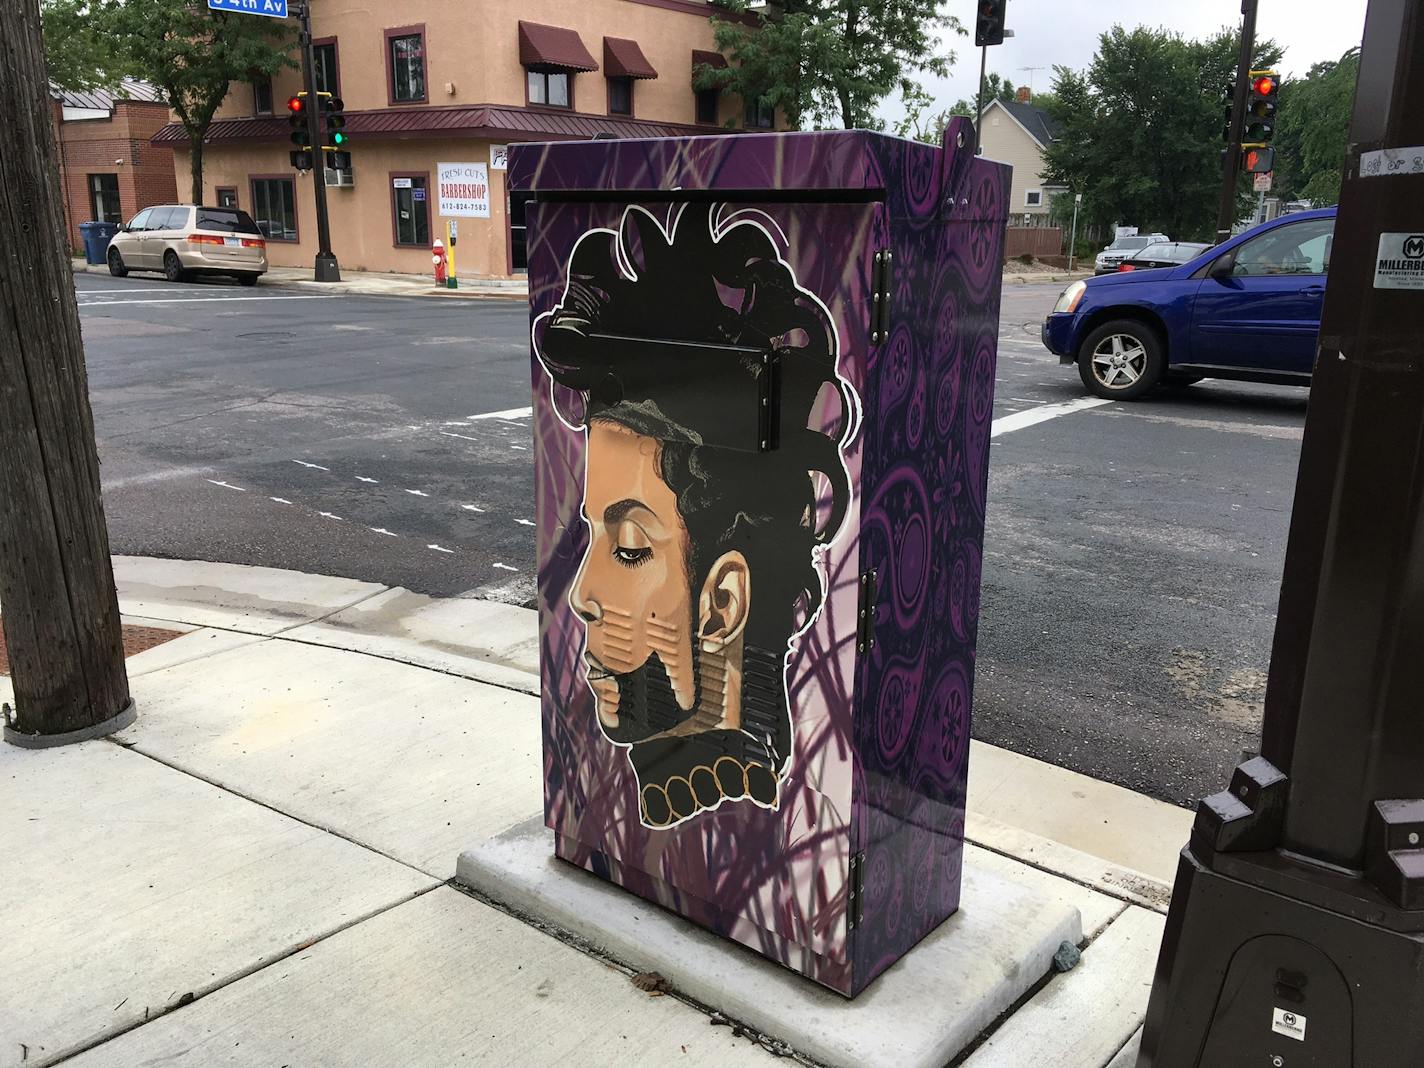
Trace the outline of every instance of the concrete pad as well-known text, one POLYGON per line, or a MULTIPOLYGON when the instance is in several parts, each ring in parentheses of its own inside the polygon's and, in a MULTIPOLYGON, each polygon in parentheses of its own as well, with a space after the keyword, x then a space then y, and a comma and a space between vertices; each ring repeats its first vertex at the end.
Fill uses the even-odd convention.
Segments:
POLYGON ((657 970, 680 992, 836 1068, 941 1068, 1047 972, 1052 954, 1063 941, 1079 942, 1082 931, 1076 909, 976 866, 966 864, 963 908, 852 1002, 574 867, 553 859, 550 833, 537 818, 460 855, 457 880, 517 911, 575 935, 637 970, 657 970))
POLYGON ((726 1027, 712 1027, 704 1014, 669 996, 653 997, 634 988, 627 975, 453 889, 442 888, 377 917, 67 1063, 75 1068, 162 1064, 168 1068, 246 1068, 250 1066, 399 1066, 403 1068, 444 1068, 455 1063, 532 1068, 575 1065, 686 1066, 690 1068, 772 1064, 774 1058, 726 1027))
POLYGON ((1112 1060, 1106 1068, 1136 1068, 1142 1037, 1142 1029, 1140 1028, 1112 1060))
MULTIPOLYGON (((265 637, 209 628, 190 628, 182 636, 131 657, 126 662, 128 674, 131 680, 142 675, 163 670, 220 653, 269 640, 265 637)), ((165 626, 176 626, 182 624, 161 624, 165 626)))
POLYGON ((102 740, 57 749, 26 750, 0 745, 0 882, 5 898, 0 962, 0 1066, 42 1066, 139 1023, 435 885, 434 879, 102 740))
POLYGON ((1128 907, 1122 900, 1036 868, 1030 867, 1006 856, 972 845, 966 845, 965 864, 1030 888, 1056 904, 1075 908, 1079 912, 1084 940, 1095 938, 1128 907))
POLYGON ((123 613, 204 626, 270 635, 326 616, 388 589, 383 585, 346 579, 308 575, 297 572, 239 565, 116 556, 113 561, 118 593, 123 613))
POLYGON ((537 611, 497 602, 468 599, 434 599, 397 587, 316 623, 302 626, 284 635, 290 639, 372 654, 535 694, 539 693, 539 643, 537 611))
POLYGON ((124 744, 321 827, 325 827, 443 879, 451 876, 459 850, 543 810, 539 699, 502 688, 368 656, 277 639, 237 649, 134 679, 133 690, 141 712, 137 724, 115 736, 124 744))
POLYGON ((1146 1009, 1165 919, 1151 910, 1129 907, 1084 953, 1080 964, 1070 972, 1054 977, 1008 1020, 965 1063, 963 1068, 1022 1068, 1027 1065, 1051 1065, 1055 1068, 1101 1068, 1112 1060, 1141 1025, 1146 1009))
POLYGON ((1194 812, 1046 763, 976 741, 971 742, 967 807, 971 813, 986 816, 1170 884, 1175 877, 1178 855, 1188 839, 1194 812))

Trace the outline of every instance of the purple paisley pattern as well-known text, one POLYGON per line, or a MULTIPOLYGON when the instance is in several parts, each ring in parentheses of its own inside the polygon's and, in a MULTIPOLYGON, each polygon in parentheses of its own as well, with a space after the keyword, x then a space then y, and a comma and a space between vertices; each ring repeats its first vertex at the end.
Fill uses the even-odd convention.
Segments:
MULTIPOLYGON (((567 601, 586 543, 581 518, 585 438, 559 418, 578 398, 554 395, 535 360, 534 380, 545 811, 558 855, 845 994, 855 993, 957 908, 998 300, 1009 169, 966 154, 861 131, 517 146, 511 150, 510 188, 515 191, 628 191, 627 198, 553 198, 528 205, 531 315, 536 324, 563 296, 569 251, 593 227, 616 227, 626 205, 637 202, 662 217, 677 209, 658 190, 731 190, 724 212, 751 212, 775 238, 798 283, 826 303, 839 334, 839 371, 862 401, 861 430, 844 452, 855 495, 840 536, 815 559, 827 592, 823 609, 788 651, 785 676, 795 738, 779 809, 731 803, 668 830, 649 829, 638 818, 634 775, 623 752, 602 737, 580 668, 584 632, 567 601), (893 324, 888 341, 873 347, 867 332, 871 255, 888 246, 894 253, 893 324), (876 645, 864 658, 855 653, 858 578, 867 567, 878 571, 876 645), (746 190, 840 190, 844 201, 752 203, 746 190), (863 922, 847 930, 850 857, 865 852, 863 922)), ((844 416, 828 407, 811 417, 828 429, 844 416)), ((957 120, 946 135, 952 146, 962 129, 957 120)))

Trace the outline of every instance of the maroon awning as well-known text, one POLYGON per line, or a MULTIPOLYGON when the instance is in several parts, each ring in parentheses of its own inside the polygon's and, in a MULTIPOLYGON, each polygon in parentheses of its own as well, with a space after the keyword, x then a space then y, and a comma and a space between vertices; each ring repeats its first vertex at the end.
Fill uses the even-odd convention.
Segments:
POLYGON ((693 49, 692 54, 691 71, 692 79, 695 86, 699 67, 705 65, 715 69, 724 69, 728 67, 728 61, 721 52, 700 50, 693 49))
POLYGON ((639 79, 655 79, 658 75, 642 52, 636 41, 604 36, 604 72, 606 77, 619 77, 639 79))
POLYGON ((575 30, 519 21, 518 26, 520 61, 525 67, 543 67, 586 72, 598 70, 598 64, 585 47, 575 30))

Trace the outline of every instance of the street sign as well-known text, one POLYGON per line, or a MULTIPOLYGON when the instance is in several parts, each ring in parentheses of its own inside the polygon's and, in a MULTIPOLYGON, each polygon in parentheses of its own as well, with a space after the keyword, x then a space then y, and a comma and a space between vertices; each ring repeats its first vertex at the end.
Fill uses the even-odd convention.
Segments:
POLYGON ((1270 191, 1272 187, 1272 172, 1254 173, 1253 190, 1257 192, 1263 192, 1270 191))
POLYGON ((288 0, 208 0, 208 7, 213 10, 247 13, 277 18, 288 18, 288 0))

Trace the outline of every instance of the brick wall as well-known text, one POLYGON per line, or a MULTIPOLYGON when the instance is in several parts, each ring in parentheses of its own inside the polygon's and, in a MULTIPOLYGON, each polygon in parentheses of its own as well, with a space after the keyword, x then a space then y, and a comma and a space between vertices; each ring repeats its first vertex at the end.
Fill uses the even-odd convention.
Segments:
POLYGON ((146 205, 179 201, 171 148, 151 145, 150 138, 170 120, 167 105, 133 101, 117 103, 110 119, 61 121, 62 109, 55 101, 54 117, 60 150, 60 174, 69 240, 74 248, 83 247, 78 226, 93 217, 89 187, 89 175, 103 173, 117 175, 121 212, 125 221, 146 205))

